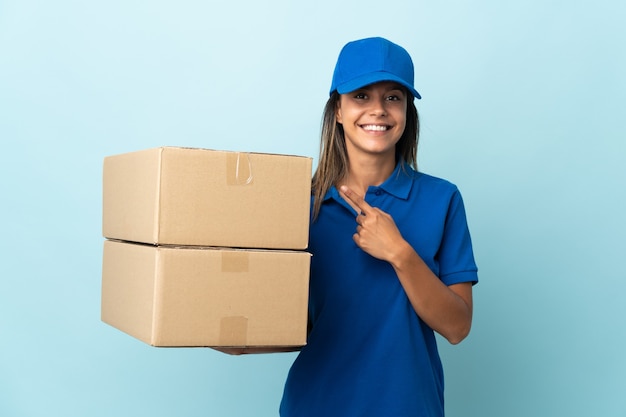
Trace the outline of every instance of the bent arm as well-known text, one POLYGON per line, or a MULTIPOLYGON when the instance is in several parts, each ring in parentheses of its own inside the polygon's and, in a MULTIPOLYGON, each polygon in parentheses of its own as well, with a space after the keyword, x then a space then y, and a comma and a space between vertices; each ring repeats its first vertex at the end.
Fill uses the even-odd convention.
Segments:
POLYGON ((402 239, 390 252, 388 260, 393 267, 415 311, 423 321, 453 344, 458 344, 468 335, 471 327, 473 310, 472 291, 472 282, 455 284, 448 286, 441 281, 430 269, 410 245, 402 239))
POLYGON ((389 214, 371 206, 360 196, 347 187, 341 187, 340 193, 355 209, 358 214, 356 218, 357 226, 353 239, 357 245, 367 253, 392 265, 415 311, 423 321, 453 344, 461 342, 469 333, 471 327, 473 306, 472 297, 472 282, 462 283, 447 286, 437 277, 414 249, 402 236, 393 219, 389 214))

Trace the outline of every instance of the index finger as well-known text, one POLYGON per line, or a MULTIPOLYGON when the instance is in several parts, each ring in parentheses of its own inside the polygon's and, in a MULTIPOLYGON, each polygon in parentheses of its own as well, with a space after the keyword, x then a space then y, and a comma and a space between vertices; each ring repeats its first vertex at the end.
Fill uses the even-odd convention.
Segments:
POLYGON ((353 191, 348 187, 343 184, 340 188, 340 194, 349 205, 354 208, 357 213, 361 213, 366 214, 370 211, 372 207, 365 201, 363 197, 353 191))

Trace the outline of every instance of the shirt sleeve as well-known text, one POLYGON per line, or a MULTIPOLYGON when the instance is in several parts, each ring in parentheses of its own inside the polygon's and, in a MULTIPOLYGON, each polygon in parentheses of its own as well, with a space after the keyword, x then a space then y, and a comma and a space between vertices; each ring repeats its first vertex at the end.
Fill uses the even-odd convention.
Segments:
POLYGON ((459 191, 455 190, 451 197, 445 222, 444 232, 439 250, 437 255, 440 267, 439 272, 440 279, 447 285, 465 282, 470 282, 474 284, 478 283, 477 266, 474 257, 471 239, 466 217, 466 213, 461 195, 459 191))

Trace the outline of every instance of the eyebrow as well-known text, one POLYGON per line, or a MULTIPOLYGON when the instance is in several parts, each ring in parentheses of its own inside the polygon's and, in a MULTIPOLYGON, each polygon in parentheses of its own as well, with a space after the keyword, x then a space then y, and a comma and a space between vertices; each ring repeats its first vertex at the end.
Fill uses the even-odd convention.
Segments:
MULTIPOLYGON (((386 90, 387 92, 396 90, 402 92, 406 94, 408 90, 400 84, 393 82, 389 82, 392 83, 386 90)), ((375 84, 371 84, 371 85, 364 86, 353 91, 367 91, 372 90, 375 84)))
POLYGON ((397 91, 401 93, 405 96, 408 96, 408 91, 406 88, 399 84, 397 84, 386 90, 386 93, 396 92, 397 91))

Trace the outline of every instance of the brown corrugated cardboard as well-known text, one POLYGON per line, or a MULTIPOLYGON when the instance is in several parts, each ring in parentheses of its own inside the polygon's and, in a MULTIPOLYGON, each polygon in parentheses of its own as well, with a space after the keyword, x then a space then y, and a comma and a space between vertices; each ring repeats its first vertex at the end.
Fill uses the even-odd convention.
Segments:
POLYGON ((173 347, 243 347, 262 352, 283 351, 285 347, 298 347, 306 343, 310 254, 300 251, 261 250, 156 246, 105 240, 103 258, 101 317, 103 321, 152 346, 173 347))
POLYGON ((308 242, 309 213, 312 159, 307 157, 254 153, 244 153, 173 147, 162 147, 105 157, 103 173, 103 235, 107 238, 155 244, 186 245, 305 250, 308 242))

